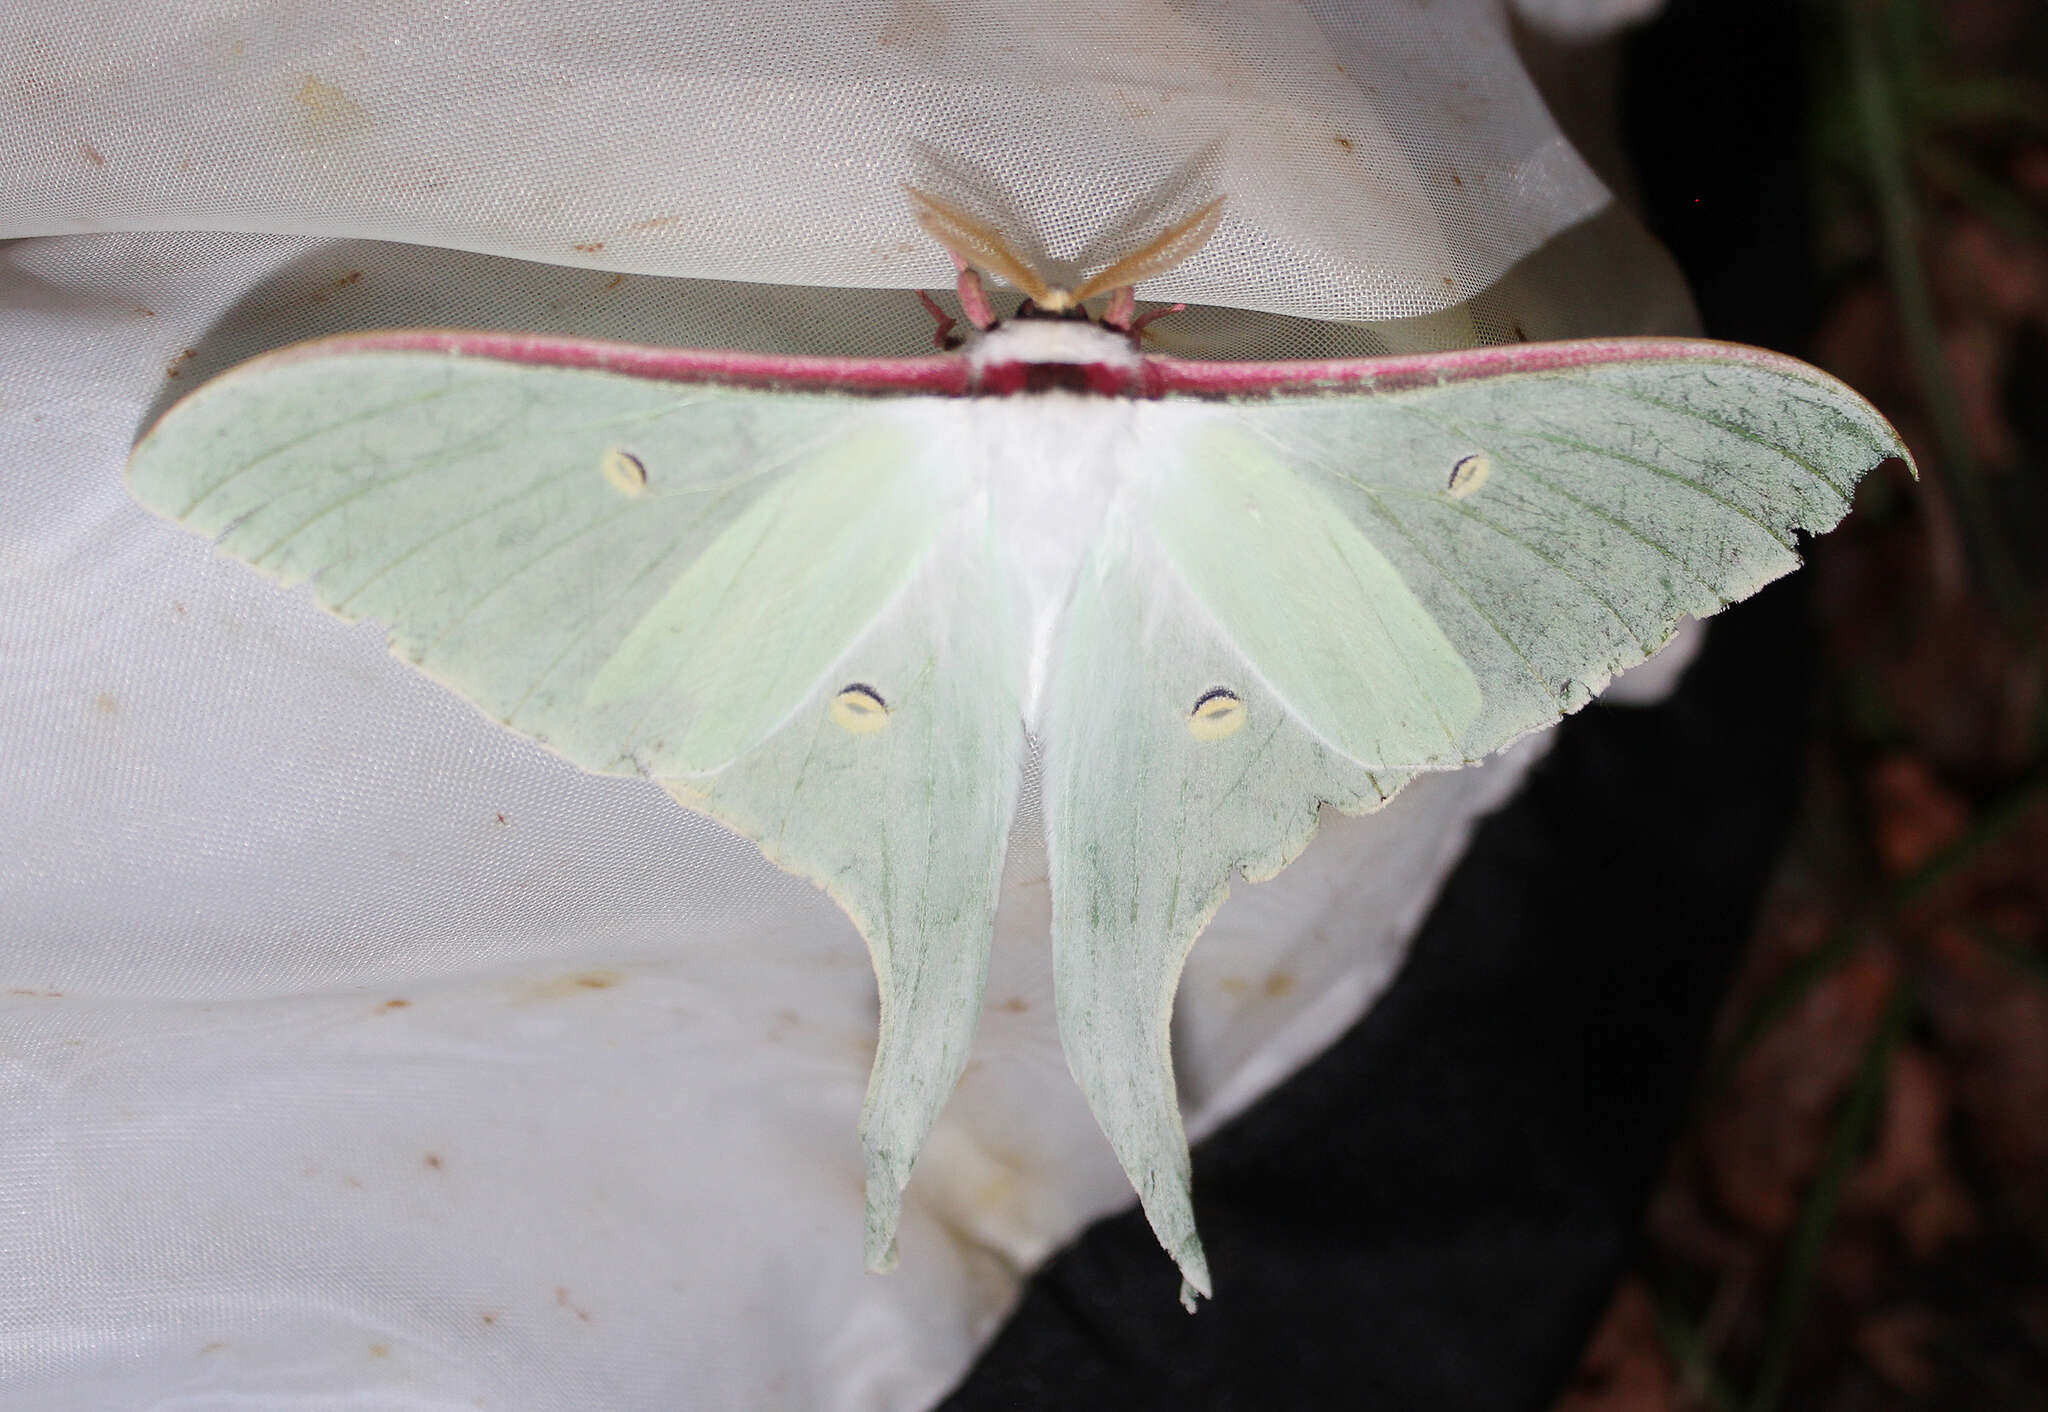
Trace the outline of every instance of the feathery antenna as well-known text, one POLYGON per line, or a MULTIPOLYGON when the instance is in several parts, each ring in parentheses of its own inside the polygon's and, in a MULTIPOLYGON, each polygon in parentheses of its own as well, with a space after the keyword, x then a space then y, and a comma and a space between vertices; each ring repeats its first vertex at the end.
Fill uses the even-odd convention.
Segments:
POLYGON ((1043 307, 1055 292, 1018 256, 996 232, 978 220, 924 192, 906 185, 904 189, 912 198, 914 214, 921 227, 961 262, 1004 280, 1043 307))
POLYGON ((1125 291, 1187 260, 1209 239, 1220 222, 1224 198, 1219 197, 1162 231, 1156 238, 1119 259, 1072 290, 1051 286, 988 225, 927 193, 906 185, 918 224, 963 265, 996 277, 1025 294, 1035 305, 1049 313, 1062 313, 1099 294, 1125 291))

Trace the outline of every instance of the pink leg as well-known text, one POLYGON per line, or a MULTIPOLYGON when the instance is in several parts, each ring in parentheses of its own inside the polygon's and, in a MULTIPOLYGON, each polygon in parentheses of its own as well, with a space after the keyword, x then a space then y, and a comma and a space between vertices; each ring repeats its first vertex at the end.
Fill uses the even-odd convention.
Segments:
POLYGON ((986 292, 978 272, 955 256, 954 262, 958 271, 956 289, 965 316, 975 328, 985 331, 993 327, 997 320, 988 302, 986 292))
POLYGON ((1182 311, 1187 307, 1183 302, 1156 309, 1134 319, 1130 324, 1129 332, 1140 335, 1146 326, 1159 319, 1171 314, 1182 311))
POLYGON ((935 321, 934 346, 943 351, 948 350, 953 346, 948 338, 957 321, 946 313, 926 292, 919 290, 916 296, 935 321))
POLYGON ((1134 289, 1128 285, 1115 290, 1102 319, 1103 324, 1112 329, 1127 332, 1133 331, 1132 323, 1135 312, 1134 289))

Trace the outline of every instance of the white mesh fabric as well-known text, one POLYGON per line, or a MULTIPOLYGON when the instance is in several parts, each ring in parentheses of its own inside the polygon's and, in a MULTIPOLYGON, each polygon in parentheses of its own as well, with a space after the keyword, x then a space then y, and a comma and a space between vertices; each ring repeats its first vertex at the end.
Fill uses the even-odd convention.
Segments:
MULTIPOLYGON (((950 283, 948 264, 910 225, 894 183, 953 172, 952 193, 1013 207, 1022 236, 1065 258, 1104 243, 1142 199, 1189 172, 1232 198, 1232 224, 1166 294, 1212 301, 1155 327, 1181 351, 1276 356, 1685 327, 1683 294, 1632 224, 1602 201, 1525 86, 1489 5, 1372 6, 1344 24, 1292 6, 1125 10, 1064 32, 1059 10, 925 4, 764 21, 753 7, 525 6, 0 7, 0 235, 37 235, 0 248, 0 1407, 921 1407, 945 1390, 1002 1316, 1031 1263, 1130 1194, 1067 1076, 1052 1026, 1041 860, 1026 802, 975 1057, 912 1179, 896 1275, 861 1273, 858 1104, 873 1044, 874 988, 858 936, 823 896, 643 783, 582 776, 391 660, 373 627, 347 628, 133 507, 118 480, 127 445, 174 395, 262 348, 335 329, 414 324, 529 327, 697 346, 910 353, 929 347, 930 324, 897 285, 950 283)), ((1484 768, 1420 781, 1380 816, 1334 821, 1292 870, 1232 897, 1193 954, 1175 1041, 1192 1131, 1209 1131, 1353 1020, 1385 981, 1474 818, 1506 792, 1541 741, 1484 768)))
POLYGON ((598 4, 425 4, 410 0, 40 4, 16 0, 0 18, 0 228, 18 234, 194 229, 379 237, 622 271, 810 285, 889 287, 950 283, 947 261, 910 223, 897 183, 912 179, 982 208, 1027 251, 1098 264, 1162 209, 1224 191, 1231 213, 1211 246, 1149 293, 1323 319, 1426 315, 1464 300, 1607 199, 1603 187, 1559 135, 1506 41, 1503 15, 1484 1, 1195 0, 1174 6, 1077 0, 884 0, 819 7, 635 0, 598 4))
POLYGON ((1661 7, 1660 0, 1512 0, 1513 9, 1525 22, 1556 38, 1585 42, 1601 39, 1626 26, 1642 22, 1652 17, 1661 7))

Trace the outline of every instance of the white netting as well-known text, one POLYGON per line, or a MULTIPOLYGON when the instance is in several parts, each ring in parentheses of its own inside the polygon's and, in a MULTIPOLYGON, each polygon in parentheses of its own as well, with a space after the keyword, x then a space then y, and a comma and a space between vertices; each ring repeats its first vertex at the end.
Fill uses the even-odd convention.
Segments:
MULTIPOLYGON (((0 4, 0 235, 34 236, 0 248, 0 1204, 0 1407, 286 1406, 918 1407, 944 1390, 1007 1308, 1029 1263, 1129 1193, 1067 1076, 1052 1029, 1041 859, 1020 828, 976 1055, 911 1184, 896 1276, 860 1273, 860 1158, 853 1131, 873 1038, 873 985, 857 935, 822 896, 642 783, 581 776, 390 660, 372 627, 346 628, 131 506, 118 471, 135 433, 178 392, 264 347, 339 328, 473 323, 702 346, 915 353, 931 328, 901 288, 950 284, 948 262, 912 225, 895 184, 915 179, 975 204, 1055 261, 1105 258, 1133 225, 1220 190, 1232 216, 1201 258, 1148 294, 1207 302, 1156 327, 1180 351, 1279 356, 1684 327, 1684 302, 1667 268, 1561 141, 1512 56, 1503 15, 1481 0, 1332 5, 1022 6, 941 1, 796 10, 714 4, 0 4)), ((1194 1131, 1211 1128, 1353 1019, 1385 980, 1471 820, 1507 790, 1535 744, 1515 759, 1419 783, 1384 815, 1333 823, 1294 869, 1231 900, 1193 954, 1176 1045, 1194 1131)))
POLYGON ((947 262, 910 224, 897 184, 912 179, 980 207, 1027 249, 1100 264, 1130 227, 1220 190, 1231 214, 1212 245, 1154 294, 1323 319, 1426 315, 1465 300, 1548 239, 1600 209, 1607 193, 1557 131, 1505 40, 1503 16, 1489 3, 1200 0, 1175 6, 1071 0, 885 0, 820 7, 632 0, 609 4, 225 3, 18 3, 0 16, 0 228, 19 235, 142 229, 246 230, 387 238, 628 272, 858 288, 947 284, 947 262))

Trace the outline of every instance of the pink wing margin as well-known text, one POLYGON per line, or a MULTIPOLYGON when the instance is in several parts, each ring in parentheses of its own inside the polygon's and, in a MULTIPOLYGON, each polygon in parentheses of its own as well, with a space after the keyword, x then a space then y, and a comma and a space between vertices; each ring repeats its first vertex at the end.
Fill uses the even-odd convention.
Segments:
POLYGON ((678 349, 548 334, 469 330, 403 329, 339 335, 293 344, 268 355, 268 359, 290 361, 364 352, 401 351, 429 352, 544 366, 591 369, 652 380, 691 383, 705 382, 761 388, 805 388, 885 394, 967 395, 971 390, 967 361, 957 353, 914 357, 842 358, 678 349))
POLYGON ((1214 399, 1242 399, 1356 392, 1390 392, 1514 374, 1542 374, 1604 364, 1685 360, 1748 364, 1815 381, 1835 381, 1802 361, 1752 346, 1706 339, 1620 337, 1553 342, 1495 345, 1445 352, 1353 359, 1246 362, 1196 361, 1153 356, 1143 359, 1143 396, 1155 397, 1187 396, 1214 399))
MULTIPOLYGON (((1253 400, 1365 392, 1390 392, 1514 374, 1541 374, 1603 364, 1684 359, 1760 366, 1810 381, 1833 382, 1827 375, 1798 360, 1751 346, 1701 339, 1631 337, 1490 346, 1447 352, 1360 359, 1230 362, 1144 356, 1134 372, 1100 365, 1096 387, 1133 397, 1253 400)), ((423 351, 536 365, 591 369, 659 381, 894 395, 971 396, 983 390, 968 359, 958 352, 909 357, 847 358, 665 348, 547 334, 488 331, 421 329, 344 334, 291 345, 267 356, 264 362, 377 351, 423 351)))

